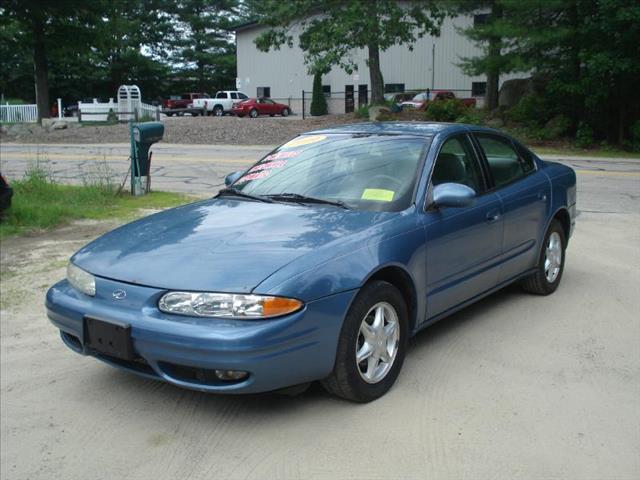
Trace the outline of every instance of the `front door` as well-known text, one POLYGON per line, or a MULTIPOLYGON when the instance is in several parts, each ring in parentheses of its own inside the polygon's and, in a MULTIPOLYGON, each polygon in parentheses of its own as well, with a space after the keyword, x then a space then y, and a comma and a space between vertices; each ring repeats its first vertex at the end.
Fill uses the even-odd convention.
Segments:
POLYGON ((431 318, 444 313, 494 287, 498 283, 499 269, 499 258, 502 252, 503 228, 501 200, 495 192, 487 192, 487 183, 469 138, 465 133, 448 139, 443 144, 438 154, 432 175, 430 189, 442 183, 460 183, 473 188, 477 195, 473 205, 466 207, 429 207, 424 217, 424 224, 427 247, 427 317, 431 318))

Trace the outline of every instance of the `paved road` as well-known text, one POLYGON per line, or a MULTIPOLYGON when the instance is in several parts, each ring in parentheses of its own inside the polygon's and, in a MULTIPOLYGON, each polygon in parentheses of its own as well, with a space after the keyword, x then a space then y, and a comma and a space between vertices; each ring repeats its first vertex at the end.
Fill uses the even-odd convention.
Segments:
MULTIPOLYGON (((223 183, 225 174, 247 167, 273 148, 265 146, 198 145, 190 146, 159 143, 153 147, 152 170, 152 189, 166 190, 205 195, 215 192, 223 183)), ((124 144, 66 145, 42 145, 4 144, 0 147, 0 170, 10 178, 20 178, 28 166, 38 164, 57 178, 72 183, 78 183, 86 179, 109 176, 113 181, 122 181, 128 170, 129 146, 124 144)), ((543 158, 559 161, 571 166, 577 171, 581 191, 589 194, 581 204, 581 208, 586 211, 633 212, 633 202, 640 194, 640 159, 616 159, 588 157, 548 156, 543 158)))
MULTIPOLYGON (((114 224, 83 222, 45 234, 3 240, 1 252, 0 373, 0 478, 13 479, 89 478, 172 479, 506 479, 637 480, 640 476, 640 178, 639 161, 564 159, 578 170, 580 218, 569 247, 562 285, 551 297, 528 296, 515 287, 503 290, 423 332, 413 340, 399 380, 387 396, 368 405, 355 405, 332 398, 316 388, 294 399, 270 394, 234 397, 201 394, 129 375, 67 350, 46 317, 42 301, 47 287, 64 275, 65 262, 73 251, 114 224)), ((226 171, 246 164, 264 149, 216 147, 181 149, 167 145, 157 149, 157 167, 168 174, 167 187, 207 174, 207 181, 186 183, 185 192, 208 192, 226 171)), ((46 151, 54 174, 77 180, 73 166, 86 161, 88 152, 98 158, 106 153, 90 146, 46 151)), ((24 149, 2 146, 3 165, 10 175, 19 175, 26 161, 24 149)), ((123 147, 109 147, 112 155, 121 155, 123 147)))

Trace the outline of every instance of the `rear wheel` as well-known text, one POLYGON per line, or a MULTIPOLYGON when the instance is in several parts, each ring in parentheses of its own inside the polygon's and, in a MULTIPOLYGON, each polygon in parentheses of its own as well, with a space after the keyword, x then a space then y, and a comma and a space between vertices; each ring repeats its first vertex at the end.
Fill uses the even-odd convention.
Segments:
POLYGON ((523 282, 523 287, 525 291, 535 294, 542 295, 548 295, 554 292, 557 288, 560 282, 563 272, 565 256, 566 242, 564 230, 559 221, 553 220, 548 228, 540 254, 536 268, 536 272, 526 278, 523 282))
POLYGON ((258 111, 256 109, 252 109, 250 112, 250 116, 251 118, 255 118, 258 117, 258 111))
POLYGON ((367 402, 377 399, 386 393, 394 383, 401 369, 406 352, 408 335, 408 310, 401 293, 392 285, 383 281, 375 281, 362 288, 350 308, 345 318, 338 343, 334 371, 321 383, 330 393, 355 402, 367 402))
POLYGON ((220 106, 216 106, 213 111, 215 116, 221 117, 222 115, 223 117, 224 112, 223 108, 220 106))

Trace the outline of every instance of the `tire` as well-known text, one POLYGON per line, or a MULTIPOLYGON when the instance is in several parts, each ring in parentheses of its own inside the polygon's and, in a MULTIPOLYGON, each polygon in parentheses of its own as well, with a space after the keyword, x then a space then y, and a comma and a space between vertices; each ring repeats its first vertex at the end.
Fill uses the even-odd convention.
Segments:
POLYGON ((165 115, 169 117, 172 117, 173 115, 173 113, 167 112, 165 112, 165 115))
POLYGON ((256 109, 252 109, 249 113, 249 116, 252 118, 257 118, 258 116, 259 115, 257 110, 256 109))
POLYGON ((270 114, 269 113, 270 117, 274 117, 276 115, 274 114, 270 114))
POLYGON ((331 374, 321 382, 325 389, 332 394, 351 401, 364 403, 372 401, 382 396, 392 387, 400 372, 406 352, 408 340, 408 311, 407 306, 399 290, 389 283, 382 281, 375 281, 363 287, 350 307, 343 324, 338 342, 334 368, 331 374), (364 338, 363 325, 367 322, 368 332, 375 331, 374 313, 380 308, 385 310, 385 318, 382 323, 384 332, 392 324, 396 324, 395 331, 390 329, 394 336, 378 340, 374 337, 368 340, 364 338), (373 352, 359 364, 356 359, 356 352, 364 350, 365 344, 372 345, 373 352), (378 348, 389 355, 389 347, 395 344, 395 351, 390 362, 383 361, 378 355, 378 348), (379 372, 379 375, 373 375, 366 379, 369 372, 379 372), (369 358, 373 359, 371 364, 369 358))
POLYGON ((284 117, 285 117, 289 116, 290 112, 288 108, 284 108, 282 111, 281 115, 284 117))
POLYGON ((559 286, 563 272, 565 260, 566 240, 564 230, 562 226, 558 220, 553 220, 550 225, 545 235, 536 268, 536 272, 524 279, 522 285, 525 291, 539 295, 548 295, 554 292, 559 286), (549 269, 547 269, 547 260, 549 263, 549 269))
POLYGON ((218 105, 214 107, 213 112, 214 116, 222 117, 224 115, 224 111, 222 107, 218 105))

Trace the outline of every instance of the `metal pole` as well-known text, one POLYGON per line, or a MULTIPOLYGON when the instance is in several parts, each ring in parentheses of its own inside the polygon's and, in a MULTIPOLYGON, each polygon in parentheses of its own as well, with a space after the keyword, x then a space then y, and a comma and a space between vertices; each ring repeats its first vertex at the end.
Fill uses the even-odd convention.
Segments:
POLYGON ((435 42, 432 46, 432 71, 431 88, 433 91, 435 84, 434 86, 435 72, 435 42))
POLYGON ((63 118, 62 111, 62 102, 61 98, 57 98, 58 115, 58 119, 62 119, 63 118))
POLYGON ((305 117, 305 93, 303 89, 302 91, 302 118, 304 121, 305 117))

